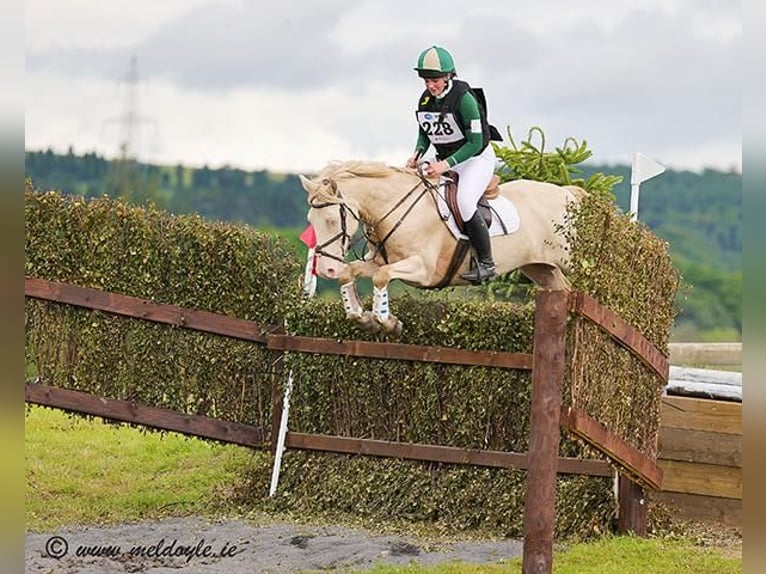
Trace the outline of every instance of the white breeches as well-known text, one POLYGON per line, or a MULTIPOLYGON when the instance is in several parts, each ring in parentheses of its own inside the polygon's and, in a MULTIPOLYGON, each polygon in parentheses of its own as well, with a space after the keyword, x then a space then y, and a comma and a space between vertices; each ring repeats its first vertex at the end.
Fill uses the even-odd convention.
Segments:
POLYGON ((477 208, 477 203, 488 186, 493 175, 496 163, 496 157, 492 145, 488 144, 482 153, 450 168, 459 174, 457 194, 458 207, 463 221, 467 221, 471 219, 477 208))

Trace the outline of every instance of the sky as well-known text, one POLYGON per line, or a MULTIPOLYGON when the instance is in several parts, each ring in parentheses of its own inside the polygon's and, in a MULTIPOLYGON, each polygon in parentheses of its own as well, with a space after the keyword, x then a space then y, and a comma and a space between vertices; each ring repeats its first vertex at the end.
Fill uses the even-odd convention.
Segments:
POLYGON ((91 0, 25 0, 25 148, 118 156, 123 143, 131 156, 156 164, 220 167, 312 174, 332 160, 379 160, 402 166, 413 150, 418 131, 414 111, 424 84, 413 70, 420 52, 434 43, 450 50, 460 78, 485 90, 490 121, 519 145, 536 126, 545 133, 545 152, 562 146, 568 136, 587 143, 593 154, 592 163, 629 165, 637 151, 673 169, 741 171, 742 3, 730 0, 525 0, 438 1, 370 0, 141 0, 98 2, 91 0), (136 81, 130 81, 131 61, 135 61, 136 81))

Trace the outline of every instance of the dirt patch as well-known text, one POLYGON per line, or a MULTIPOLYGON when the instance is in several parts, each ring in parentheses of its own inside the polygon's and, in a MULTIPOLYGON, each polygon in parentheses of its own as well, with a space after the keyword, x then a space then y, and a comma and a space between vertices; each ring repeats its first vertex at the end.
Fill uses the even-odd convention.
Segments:
POLYGON ((691 522, 685 524, 683 529, 684 537, 691 540, 695 546, 701 548, 712 549, 719 553, 726 558, 735 558, 742 559, 743 543, 742 531, 738 528, 725 526, 712 523, 695 523, 691 522))
MULTIPOLYGON (((241 519, 211 520, 193 517, 167 519, 112 526, 69 528, 47 533, 27 533, 25 543, 25 573, 62 573, 107 574, 130 573, 165 574, 188 571, 204 574, 222 573, 229 574, 312 572, 349 569, 364 570, 379 564, 404 565, 412 563, 425 565, 458 561, 473 563, 491 563, 521 557, 523 543, 519 540, 466 539, 456 540, 393 531, 381 534, 356 526, 284 522, 252 523, 241 519)), ((711 550, 728 558, 742 559, 742 529, 707 523, 679 522, 668 536, 672 538, 679 536, 701 550, 711 550)))
POLYGON ((346 568, 365 569, 379 563, 405 565, 410 563, 427 564, 455 561, 481 563, 496 562, 521 556, 522 542, 517 540, 441 542, 401 535, 378 535, 362 529, 341 526, 303 525, 280 523, 257 526, 236 519, 213 522, 198 518, 173 518, 107 527, 68 528, 51 533, 26 533, 25 572, 104 574, 127 573, 170 574, 186 569, 203 574, 223 573, 232 574, 306 572, 346 568))

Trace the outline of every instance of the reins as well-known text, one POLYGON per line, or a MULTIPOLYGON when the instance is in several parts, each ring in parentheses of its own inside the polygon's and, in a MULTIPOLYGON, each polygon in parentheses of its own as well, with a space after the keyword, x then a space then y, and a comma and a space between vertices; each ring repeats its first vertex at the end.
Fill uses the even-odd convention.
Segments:
POLYGON ((421 176, 421 181, 414 186, 381 218, 371 227, 373 230, 390 215, 395 211, 420 187, 421 183, 426 184, 423 189, 407 208, 394 225, 379 242, 375 242, 368 237, 368 241, 376 246, 375 253, 371 256, 374 258, 378 253, 382 254, 385 262, 388 263, 388 259, 385 252, 385 243, 401 225, 405 219, 424 195, 429 191, 428 185, 431 183, 421 176))

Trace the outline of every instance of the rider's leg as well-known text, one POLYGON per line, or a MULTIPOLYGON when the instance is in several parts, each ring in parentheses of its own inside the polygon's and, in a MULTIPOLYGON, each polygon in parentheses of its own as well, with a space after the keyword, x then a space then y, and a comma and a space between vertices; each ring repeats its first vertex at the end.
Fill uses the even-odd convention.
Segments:
POLYGON ((488 145, 482 153, 452 168, 460 174, 458 182, 457 198, 460 214, 464 222, 464 229, 477 254, 476 263, 469 273, 461 275, 464 279, 477 283, 487 280, 495 276, 495 266, 492 256, 489 234, 486 224, 477 210, 477 203, 489 183, 494 172, 495 164, 495 155, 492 146, 488 145))
POLYGON ((480 283, 488 280, 492 278, 496 275, 496 268, 492 256, 490 239, 488 229, 485 221, 481 213, 477 209, 470 220, 464 222, 464 226, 466 233, 475 249, 477 255, 475 264, 470 271, 461 275, 465 279, 474 283, 480 283))

